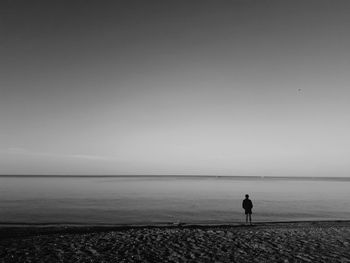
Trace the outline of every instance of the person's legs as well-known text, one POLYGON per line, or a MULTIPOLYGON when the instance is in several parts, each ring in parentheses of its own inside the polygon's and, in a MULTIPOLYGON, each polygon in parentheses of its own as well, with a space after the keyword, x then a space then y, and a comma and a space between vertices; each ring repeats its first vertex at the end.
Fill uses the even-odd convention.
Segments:
POLYGON ((248 214, 246 212, 246 224, 248 224, 248 214))
POLYGON ((250 224, 252 224, 251 215, 249 212, 249 220, 250 224))

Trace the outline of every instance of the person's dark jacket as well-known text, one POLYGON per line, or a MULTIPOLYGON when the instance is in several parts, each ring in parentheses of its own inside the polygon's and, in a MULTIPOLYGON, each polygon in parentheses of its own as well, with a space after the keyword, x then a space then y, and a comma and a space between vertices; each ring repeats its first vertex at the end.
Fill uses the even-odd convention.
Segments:
POLYGON ((243 209, 247 210, 251 210, 253 207, 252 201, 249 199, 244 199, 242 203, 242 205, 243 209))

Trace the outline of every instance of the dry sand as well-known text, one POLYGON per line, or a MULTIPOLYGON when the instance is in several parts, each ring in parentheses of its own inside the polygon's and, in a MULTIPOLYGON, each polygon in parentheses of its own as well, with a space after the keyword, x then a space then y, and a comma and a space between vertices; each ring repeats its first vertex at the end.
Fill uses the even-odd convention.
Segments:
POLYGON ((188 225, 180 226, 98 227, 9 227, 0 229, 0 262, 142 262, 328 262, 350 262, 350 222, 300 222, 298 223, 282 223, 258 224, 254 226, 240 226, 220 225, 210 226, 188 225))

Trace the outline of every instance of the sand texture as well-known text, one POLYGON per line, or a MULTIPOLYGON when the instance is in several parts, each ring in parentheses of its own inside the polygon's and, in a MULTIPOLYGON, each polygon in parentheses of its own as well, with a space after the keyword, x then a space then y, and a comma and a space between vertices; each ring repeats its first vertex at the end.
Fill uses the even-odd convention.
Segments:
POLYGON ((240 226, 193 226, 171 227, 135 227, 98 231, 93 229, 74 231, 63 231, 35 234, 26 232, 22 229, 23 235, 17 234, 11 237, 9 233, 0 239, 0 262, 7 262, 159 262, 328 262, 350 262, 350 222, 319 222, 317 223, 299 223, 263 224, 250 227, 240 226))

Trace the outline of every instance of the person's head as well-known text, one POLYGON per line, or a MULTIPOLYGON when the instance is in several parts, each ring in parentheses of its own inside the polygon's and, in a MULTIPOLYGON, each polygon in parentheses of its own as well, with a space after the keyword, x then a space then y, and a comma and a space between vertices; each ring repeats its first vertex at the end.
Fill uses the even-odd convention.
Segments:
POLYGON ((246 193, 245 198, 248 199, 249 197, 248 193, 247 195, 246 193))

